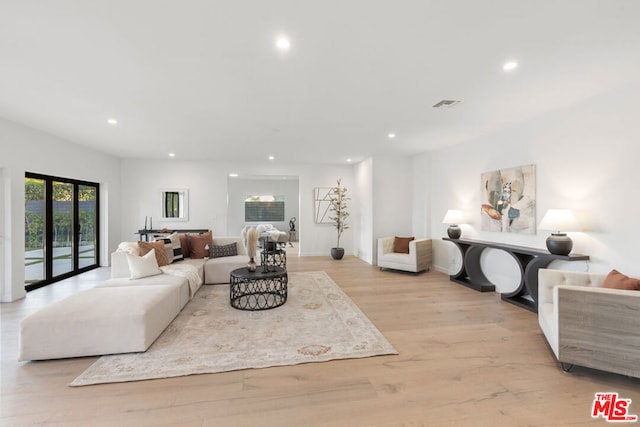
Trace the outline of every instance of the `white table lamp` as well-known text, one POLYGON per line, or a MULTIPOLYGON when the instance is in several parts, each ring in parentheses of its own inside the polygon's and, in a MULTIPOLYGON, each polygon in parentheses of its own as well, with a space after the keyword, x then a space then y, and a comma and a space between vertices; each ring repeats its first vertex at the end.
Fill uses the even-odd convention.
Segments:
POLYGON ((565 234, 569 231, 578 231, 580 228, 571 210, 561 209, 549 209, 542 219, 538 227, 541 230, 549 230, 553 232, 546 240, 546 246, 550 253, 558 255, 567 255, 571 252, 573 245, 572 239, 565 234))
POLYGON ((447 231, 449 238, 454 239, 459 239, 461 236, 461 229, 458 225, 464 223, 464 219, 461 210, 448 210, 445 216, 442 221, 443 224, 449 224, 447 231))

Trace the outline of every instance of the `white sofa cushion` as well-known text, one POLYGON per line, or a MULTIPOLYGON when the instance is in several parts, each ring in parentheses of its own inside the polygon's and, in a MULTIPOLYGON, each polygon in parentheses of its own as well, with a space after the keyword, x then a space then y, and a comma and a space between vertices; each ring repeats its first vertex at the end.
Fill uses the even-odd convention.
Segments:
POLYGON ((248 255, 238 255, 236 256, 217 258, 212 258, 207 260, 204 265, 204 270, 205 284, 212 284, 229 283, 230 279, 230 272, 238 268, 246 267, 249 260, 248 255))
POLYGON ((178 314, 182 308, 179 304, 179 288, 175 286, 127 286, 95 288, 83 291, 43 308, 23 319, 20 324, 20 360, 40 360, 145 351, 178 314))
POLYGON ((117 278, 107 280, 97 285, 96 288, 125 287, 154 286, 172 286, 178 289, 178 299, 180 307, 184 307, 190 300, 190 289, 189 284, 186 278, 164 274, 163 274, 138 279, 133 281, 127 278, 117 278))

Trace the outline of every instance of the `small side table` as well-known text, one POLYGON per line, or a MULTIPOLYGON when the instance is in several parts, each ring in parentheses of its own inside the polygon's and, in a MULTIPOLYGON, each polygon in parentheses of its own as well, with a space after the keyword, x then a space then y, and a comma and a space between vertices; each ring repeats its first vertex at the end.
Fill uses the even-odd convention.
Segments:
POLYGON ((286 269, 286 250, 278 248, 276 242, 266 242, 261 253, 261 266, 257 268, 262 268, 266 270, 273 270, 274 266, 281 267, 286 269))
POLYGON ((250 272, 246 267, 233 270, 230 274, 230 305, 236 309, 252 311, 271 309, 282 305, 287 301, 288 281, 288 275, 286 269, 281 267, 273 266, 266 272, 259 267, 256 271, 250 272))

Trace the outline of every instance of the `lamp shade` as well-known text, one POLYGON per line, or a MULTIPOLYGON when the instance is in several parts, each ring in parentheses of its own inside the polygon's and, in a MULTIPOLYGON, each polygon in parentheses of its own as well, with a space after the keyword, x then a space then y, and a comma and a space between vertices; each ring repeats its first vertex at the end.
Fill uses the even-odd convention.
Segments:
POLYGON ((547 230, 559 232, 575 231, 579 231, 580 228, 571 210, 563 209, 549 209, 544 216, 539 224, 538 228, 542 230, 547 230))
POLYGON ((567 256, 573 248, 573 241, 563 232, 570 231, 579 231, 579 226, 573 214, 570 210, 558 209, 549 209, 544 216, 538 227, 539 229, 552 231, 551 235, 547 237, 546 242, 547 248, 551 254, 567 256))
POLYGON ((455 225, 464 223, 464 221, 462 213, 460 210, 448 210, 445 216, 442 221, 443 224, 455 224, 455 225))

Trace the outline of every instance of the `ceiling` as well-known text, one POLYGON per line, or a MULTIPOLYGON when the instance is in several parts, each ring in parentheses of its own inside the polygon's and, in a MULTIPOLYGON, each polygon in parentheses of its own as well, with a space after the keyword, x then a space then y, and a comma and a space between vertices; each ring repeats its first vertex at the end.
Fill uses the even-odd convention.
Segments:
POLYGON ((266 0, 96 0, 1 0, 0 5, 0 116, 123 158, 166 158, 171 151, 177 159, 210 159, 224 161, 265 161, 269 155, 277 162, 345 164, 347 157, 356 162, 370 156, 412 154, 467 141, 569 106, 633 82, 640 78, 640 2, 635 0, 393 0, 266 0), (275 38, 286 34, 292 46, 286 53, 275 48, 275 38), (462 101, 453 108, 436 109, 431 106, 444 99, 462 101), (501 68, 510 59, 520 65, 508 73, 501 68), (117 118, 117 125, 108 125, 108 118, 117 118))

